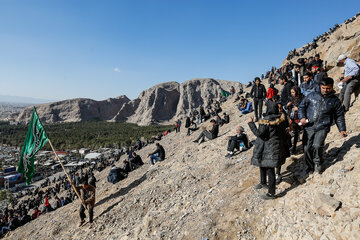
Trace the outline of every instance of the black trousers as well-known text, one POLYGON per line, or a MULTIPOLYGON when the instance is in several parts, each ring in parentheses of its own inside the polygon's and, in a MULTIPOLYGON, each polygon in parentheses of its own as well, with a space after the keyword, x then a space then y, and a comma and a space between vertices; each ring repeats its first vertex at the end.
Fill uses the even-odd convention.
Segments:
MULTIPOLYGON (((89 205, 87 205, 88 210, 89 214, 89 222, 91 223, 93 220, 93 207, 92 207, 89 205)), ((80 218, 82 222, 86 217, 85 213, 85 209, 83 205, 81 205, 80 210, 80 218)))
POLYGON ((191 131, 195 131, 199 129, 197 128, 188 128, 187 131, 187 135, 190 135, 191 133, 191 131))
POLYGON ((276 182, 275 181, 275 168, 270 168, 260 167, 260 180, 261 184, 266 184, 267 182, 267 175, 268 177, 268 193, 275 195, 276 182))
POLYGON ((240 142, 238 141, 242 140, 244 144, 245 148, 249 148, 248 138, 245 136, 237 140, 229 139, 228 141, 228 145, 227 150, 233 152, 235 148, 236 149, 240 149, 240 142))
POLYGON ((257 120, 262 118, 262 111, 263 103, 263 99, 258 98, 254 98, 254 105, 255 117, 257 120))
POLYGON ((235 148, 238 149, 239 149, 239 142, 235 140, 229 140, 228 142, 228 146, 227 150, 233 152, 235 148))

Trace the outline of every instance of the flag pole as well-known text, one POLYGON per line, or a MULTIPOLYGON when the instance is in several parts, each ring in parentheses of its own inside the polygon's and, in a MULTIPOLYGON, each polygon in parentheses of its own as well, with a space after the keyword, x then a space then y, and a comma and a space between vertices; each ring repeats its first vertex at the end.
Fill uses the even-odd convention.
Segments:
POLYGON ((72 181, 63 164, 57 154, 52 144, 50 139, 48 139, 48 141, 57 159, 61 165, 68 179, 76 194, 79 198, 81 200, 82 204, 85 208, 86 210, 87 208, 87 207, 84 201, 81 197, 75 186, 72 181))

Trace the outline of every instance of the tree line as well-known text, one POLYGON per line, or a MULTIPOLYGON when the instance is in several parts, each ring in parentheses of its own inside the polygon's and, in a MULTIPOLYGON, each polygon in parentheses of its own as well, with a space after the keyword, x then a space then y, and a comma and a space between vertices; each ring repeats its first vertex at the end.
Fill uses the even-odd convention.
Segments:
MULTIPOLYGON (((123 146, 128 146, 132 144, 142 137, 149 139, 153 136, 162 133, 167 130, 171 129, 171 127, 167 125, 161 125, 139 126, 135 124, 122 122, 90 121, 85 122, 64 123, 46 124, 44 125, 47 135, 57 150, 65 150, 85 148, 96 149, 103 147, 116 148, 123 146)), ((6 122, 0 122, 0 133, 1 143, 12 146, 21 147, 25 140, 26 134, 28 129, 28 125, 11 125, 6 122)), ((43 150, 50 150, 50 148, 47 144, 43 150)))

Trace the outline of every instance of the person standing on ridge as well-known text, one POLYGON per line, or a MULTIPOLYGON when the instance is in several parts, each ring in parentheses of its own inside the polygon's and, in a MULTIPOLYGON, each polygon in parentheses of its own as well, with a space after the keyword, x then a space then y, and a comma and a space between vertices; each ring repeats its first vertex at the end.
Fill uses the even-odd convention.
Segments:
POLYGON ((250 95, 253 99, 254 103, 255 117, 255 122, 262 118, 262 113, 263 101, 265 98, 267 94, 266 90, 264 85, 260 83, 260 78, 258 77, 256 77, 254 81, 255 81, 255 85, 253 86, 251 90, 250 95))

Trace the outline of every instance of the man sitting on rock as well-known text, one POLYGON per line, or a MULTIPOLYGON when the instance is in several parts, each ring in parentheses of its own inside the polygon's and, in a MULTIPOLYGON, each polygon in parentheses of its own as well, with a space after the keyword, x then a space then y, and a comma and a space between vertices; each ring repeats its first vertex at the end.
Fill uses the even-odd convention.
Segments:
POLYGON ((203 130, 197 139, 193 141, 193 142, 201 144, 205 139, 205 137, 209 139, 210 140, 214 139, 218 136, 219 126, 213 118, 210 122, 212 127, 210 130, 210 128, 203 130))
POLYGON ((193 121, 192 122, 191 120, 190 125, 187 132, 187 136, 190 136, 191 132, 194 131, 198 130, 200 128, 198 128, 196 123, 193 121))
POLYGON ((240 107, 240 105, 238 109, 242 112, 241 113, 242 115, 240 116, 247 114, 253 111, 252 103, 250 102, 246 99, 244 101, 245 107, 240 107))
POLYGON ((244 130, 245 129, 241 126, 238 126, 236 129, 236 135, 234 136, 229 136, 227 137, 228 143, 227 151, 228 151, 227 155, 224 157, 228 157, 229 158, 233 156, 235 148, 236 150, 237 148, 240 152, 249 148, 250 148, 249 143, 248 137, 244 130))
POLYGON ((155 151, 152 153, 148 154, 148 156, 150 160, 151 165, 154 165, 154 160, 155 162, 155 163, 159 161, 163 161, 165 158, 165 151, 163 147, 158 143, 156 143, 156 147, 157 147, 155 151))

